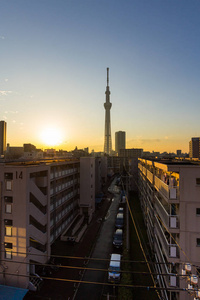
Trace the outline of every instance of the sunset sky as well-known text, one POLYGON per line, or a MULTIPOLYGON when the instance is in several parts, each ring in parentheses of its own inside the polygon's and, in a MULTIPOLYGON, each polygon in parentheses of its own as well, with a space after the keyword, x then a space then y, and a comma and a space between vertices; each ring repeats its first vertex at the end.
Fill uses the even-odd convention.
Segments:
POLYGON ((0 120, 7 121, 7 141, 12 146, 21 146, 27 142, 44 149, 57 142, 57 149, 73 150, 76 146, 81 149, 89 146, 89 150, 103 151, 105 114, 106 67, 110 68, 111 114, 111 128, 113 149, 115 132, 121 130, 126 131, 127 148, 142 148, 146 151, 174 152, 178 149, 188 152, 190 138, 200 135, 200 1, 196 0, 60 0, 0 0, 0 120), (51 142, 51 135, 55 139, 51 142))

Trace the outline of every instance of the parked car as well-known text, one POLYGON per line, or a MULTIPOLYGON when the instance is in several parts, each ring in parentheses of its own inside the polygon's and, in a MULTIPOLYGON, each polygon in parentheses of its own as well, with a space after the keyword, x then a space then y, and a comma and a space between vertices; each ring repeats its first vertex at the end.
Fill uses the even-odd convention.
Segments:
POLYGON ((121 268, 121 255, 119 254, 113 254, 115 253, 111 254, 111 257, 109 265, 108 274, 108 281, 112 283, 119 283, 120 281, 121 276, 120 272, 121 268))
POLYGON ((124 208, 123 207, 119 207, 118 212, 118 213, 122 213, 123 215, 124 211, 124 208))
POLYGON ((122 213, 118 213, 116 219, 115 224, 116 228, 120 228, 118 229, 123 228, 124 224, 124 218, 122 213))
POLYGON ((123 241, 123 233, 122 229, 117 229, 114 234, 113 239, 113 243, 114 247, 118 248, 122 247, 123 241))

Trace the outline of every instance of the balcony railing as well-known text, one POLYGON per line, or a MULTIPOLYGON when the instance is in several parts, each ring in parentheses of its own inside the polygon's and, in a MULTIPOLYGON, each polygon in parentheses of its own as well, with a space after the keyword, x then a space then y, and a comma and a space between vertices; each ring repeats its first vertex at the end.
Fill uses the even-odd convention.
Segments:
POLYGON ((179 220, 177 215, 172 215, 168 214, 168 213, 157 197, 156 195, 155 198, 155 207, 157 211, 165 225, 167 227, 171 229, 174 229, 179 228, 179 220))
POLYGON ((151 173, 148 169, 147 172, 147 177, 150 182, 153 183, 153 173, 151 173))
POLYGON ((153 185, 153 182, 155 186, 155 187, 163 196, 170 200, 178 200, 179 196, 179 187, 172 187, 163 182, 161 179, 154 175, 153 174, 152 172, 140 164, 139 163, 138 167, 141 171, 147 178, 153 185), (154 178, 155 182, 155 183, 153 181, 154 178))
MULTIPOLYGON (((159 265, 159 269, 161 272, 162 273, 167 275, 160 276, 161 282, 163 279, 167 287, 179 287, 179 278, 175 275, 174 274, 169 272, 168 267, 169 266, 166 261, 165 257, 164 257, 158 241, 157 237, 155 237, 155 245, 156 255, 157 259, 156 259, 158 262, 161 261, 165 263, 159 265), (173 277, 175 276, 176 278, 173 277)), ((164 284, 162 284, 160 285, 164 287, 164 284)))
POLYGON ((178 196, 179 188, 177 187, 170 187, 170 186, 166 184, 156 176, 155 177, 155 186, 158 191, 164 196, 168 199, 171 200, 178 200, 178 196))
POLYGON ((155 227, 157 235, 162 245, 163 250, 168 258, 179 258, 179 249, 177 245, 178 244, 169 244, 161 227, 159 223, 157 218, 155 218, 156 220, 156 225, 155 227))

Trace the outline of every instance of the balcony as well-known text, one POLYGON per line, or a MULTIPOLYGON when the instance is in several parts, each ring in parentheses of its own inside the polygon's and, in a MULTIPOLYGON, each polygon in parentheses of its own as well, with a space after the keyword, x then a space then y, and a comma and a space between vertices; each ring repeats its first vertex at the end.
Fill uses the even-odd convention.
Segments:
POLYGON ((155 177, 155 187, 158 191, 160 193, 166 198, 169 200, 173 200, 174 203, 174 200, 178 200, 179 192, 179 188, 177 187, 170 187, 170 186, 166 184, 156 176, 155 177))
POLYGON ((165 259, 165 258, 163 255, 162 250, 159 245, 159 243, 157 237, 155 237, 155 246, 156 258, 157 262, 161 262, 160 261, 164 262, 163 264, 159 264, 159 272, 164 274, 166 275, 160 275, 160 276, 162 282, 164 279, 165 284, 161 284, 161 286, 174 287, 179 287, 179 278, 174 274, 169 272, 168 267, 169 266, 165 259))
POLYGON ((50 179, 52 180, 56 178, 57 180, 57 178, 61 178, 71 175, 75 174, 79 171, 78 170, 77 168, 70 168, 72 169, 67 169, 54 172, 51 172, 50 175, 50 179))
POLYGON ((148 179, 150 183, 154 184, 154 185, 158 192, 162 194, 163 197, 167 198, 168 201, 173 200, 173 202, 174 202, 179 199, 179 187, 172 187, 163 182, 163 181, 156 176, 149 170, 140 164, 139 163, 138 167, 140 170, 145 176, 148 179))
POLYGON ((147 171, 147 175, 146 175, 148 179, 152 184, 153 182, 153 173, 151 173, 148 169, 147 171))
POLYGON ((177 245, 178 244, 169 244, 167 239, 166 238, 164 233, 157 218, 155 218, 155 231, 159 240, 162 245, 162 248, 165 254, 168 259, 173 258, 173 259, 178 258, 179 258, 179 249, 177 245))
POLYGON ((178 229, 179 227, 179 220, 177 215, 172 215, 168 214, 168 213, 164 207, 161 203, 156 195, 155 196, 155 206, 156 210, 161 218, 163 222, 168 229, 178 229))

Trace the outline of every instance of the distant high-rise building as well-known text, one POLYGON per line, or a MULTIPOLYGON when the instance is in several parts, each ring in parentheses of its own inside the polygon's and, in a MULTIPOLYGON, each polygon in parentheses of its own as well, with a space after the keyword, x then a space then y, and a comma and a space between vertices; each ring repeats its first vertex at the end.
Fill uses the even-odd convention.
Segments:
POLYGON ((119 154, 120 157, 138 158, 139 157, 141 158, 143 154, 143 149, 141 148, 134 148, 130 149, 120 149, 119 154))
POLYGON ((200 158, 200 138, 198 137, 194 137, 196 138, 191 138, 191 141, 189 143, 189 157, 192 158, 200 158))
POLYGON ((111 132, 110 115, 110 110, 112 106, 112 103, 110 103, 110 98, 109 81, 109 68, 107 68, 107 85, 105 95, 106 93, 106 102, 104 103, 105 113, 105 133, 104 148, 104 152, 107 154, 111 154, 112 148, 111 132))
POLYGON ((181 156, 182 152, 181 150, 177 150, 177 152, 176 150, 177 156, 181 156))
POLYGON ((4 155, 6 151, 6 131, 7 133, 6 126, 7 128, 6 124, 7 125, 5 121, 0 121, 0 155, 4 155))
POLYGON ((118 154, 120 150, 121 149, 125 149, 126 147, 126 135, 125 131, 119 131, 115 133, 115 150, 118 154))

